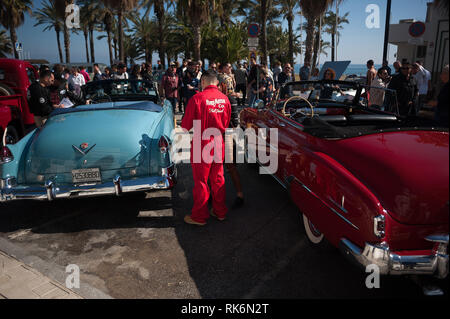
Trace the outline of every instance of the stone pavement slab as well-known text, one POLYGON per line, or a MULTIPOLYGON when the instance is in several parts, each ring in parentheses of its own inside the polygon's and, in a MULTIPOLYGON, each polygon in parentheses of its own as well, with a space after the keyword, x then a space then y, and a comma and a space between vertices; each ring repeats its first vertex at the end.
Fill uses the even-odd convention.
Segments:
POLYGON ((0 251, 0 299, 81 299, 83 298, 69 289, 50 279, 28 266, 0 251))

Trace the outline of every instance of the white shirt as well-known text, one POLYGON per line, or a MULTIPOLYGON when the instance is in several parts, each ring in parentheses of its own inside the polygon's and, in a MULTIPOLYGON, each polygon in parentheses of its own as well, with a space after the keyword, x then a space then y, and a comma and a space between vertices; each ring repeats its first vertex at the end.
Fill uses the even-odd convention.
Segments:
POLYGON ((419 95, 424 95, 428 93, 428 83, 431 79, 431 74, 430 72, 419 65, 419 70, 414 76, 417 82, 418 89, 419 93, 419 95))
POLYGON ((76 76, 72 74, 69 78, 69 82, 73 84, 73 85, 80 86, 80 87, 86 84, 85 81, 84 76, 80 73, 79 72, 76 76))
POLYGON ((129 77, 127 72, 125 72, 123 73, 119 75, 120 74, 115 74, 114 77, 114 79, 128 79, 129 77))

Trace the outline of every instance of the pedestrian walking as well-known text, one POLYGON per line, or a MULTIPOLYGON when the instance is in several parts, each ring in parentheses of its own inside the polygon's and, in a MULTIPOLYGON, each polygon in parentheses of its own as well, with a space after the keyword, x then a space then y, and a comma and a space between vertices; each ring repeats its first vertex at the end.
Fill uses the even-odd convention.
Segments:
POLYGON ((384 60, 382 66, 382 68, 386 69, 386 70, 388 74, 388 76, 391 76, 392 71, 390 67, 389 66, 389 62, 386 60, 384 60))
MULTIPOLYGON (((231 108, 231 118, 229 128, 235 128, 239 127, 239 121, 238 106, 237 99, 239 95, 236 91, 236 82, 233 76, 232 71, 232 66, 229 62, 221 64, 221 68, 222 72, 221 77, 219 81, 219 87, 223 87, 224 89, 223 93, 227 96, 230 102, 231 108), (223 86, 220 85, 220 81, 222 81, 223 86)), ((235 161, 229 163, 225 163, 225 166, 232 180, 232 182, 236 190, 236 197, 231 209, 236 209, 240 207, 244 204, 244 196, 240 176, 237 169, 235 161)), ((236 146, 233 140, 229 142, 233 143, 226 149, 233 153, 229 158, 233 157, 236 152, 236 146)))
POLYGON ((414 104, 416 99, 418 95, 418 90, 416 80, 411 75, 411 67, 407 61, 406 63, 402 63, 399 74, 394 76, 389 84, 388 88, 396 91, 400 115, 404 116, 411 115, 415 115, 415 108, 414 104))
POLYGON ((90 81, 90 77, 86 70, 86 67, 85 66, 81 66, 80 69, 80 74, 82 74, 85 80, 85 83, 88 83, 90 81))
POLYGON ((280 98, 283 99, 287 97, 289 97, 293 95, 293 86, 291 85, 284 87, 282 86, 285 84, 293 81, 293 69, 292 69, 290 64, 286 63, 284 67, 282 72, 278 75, 278 88, 280 88, 280 98))
POLYGON ((96 81, 98 81, 103 79, 102 73, 98 65, 99 64, 94 64, 94 76, 93 80, 96 81))
POLYGON ((81 96, 81 87, 86 84, 84 76, 80 73, 79 74, 79 69, 76 67, 72 67, 71 72, 71 74, 69 78, 69 87, 72 92, 79 96, 81 96))
POLYGON ((429 89, 431 82, 431 73, 422 66, 417 62, 413 64, 411 72, 417 83, 418 89, 418 99, 416 102, 416 113, 418 113, 421 109, 427 100, 427 97, 429 93, 429 89))
POLYGON ((383 109, 384 103, 385 93, 385 89, 389 86, 390 77, 387 69, 383 67, 379 69, 370 89, 370 93, 369 106, 374 107, 379 109, 383 109))
MULTIPOLYGON (((175 114, 177 105, 178 97, 178 90, 179 80, 178 76, 176 72, 176 67, 175 63, 170 63, 169 67, 163 77, 161 85, 162 91, 162 96, 166 99, 171 103, 173 109, 173 113, 175 114)), ((180 113, 182 111, 179 107, 180 113)))
POLYGON ((245 105, 247 89, 247 80, 248 76, 247 71, 241 63, 239 63, 237 68, 235 71, 236 88, 236 92, 240 93, 240 97, 236 98, 238 99, 238 105, 243 106, 245 105))
POLYGON ((193 196, 194 202, 191 215, 186 215, 184 219, 185 223, 201 226, 205 225, 210 215, 208 208, 208 201, 211 192, 213 211, 212 209, 211 214, 220 220, 224 220, 228 211, 225 201, 226 196, 225 189, 225 183, 223 166, 224 156, 224 141, 223 136, 227 127, 229 126, 231 115, 231 106, 227 96, 219 91, 217 86, 218 84, 217 73, 211 70, 207 70, 203 75, 201 79, 201 84, 203 91, 195 95, 189 100, 181 125, 185 129, 189 131, 194 127, 194 120, 200 120, 200 132, 194 132, 194 136, 200 136, 200 142, 201 147, 198 151, 191 147, 191 164, 194 184, 193 191, 193 196), (211 136, 206 140, 201 139, 205 130, 214 129, 220 131, 219 135, 211 136), (214 145, 210 152, 204 152, 206 146, 214 145), (211 188, 207 185, 209 180, 211 188))
POLYGON ((273 79, 275 87, 276 88, 280 87, 279 86, 279 82, 278 84, 279 79, 279 75, 283 70, 282 66, 281 68, 281 63, 278 61, 276 61, 275 64, 273 71, 273 79))
POLYGON ((256 89, 258 85, 259 77, 259 72, 260 66, 256 64, 256 59, 251 57, 250 62, 250 69, 248 75, 247 84, 247 88, 249 103, 247 104, 251 107, 252 107, 257 98, 257 97, 254 92, 256 89))
POLYGON ((373 60, 369 60, 366 65, 368 70, 366 74, 366 83, 367 87, 370 87, 372 84, 372 82, 375 78, 377 74, 377 71, 374 66, 374 62, 373 60))
POLYGON ((299 73, 300 79, 301 81, 305 81, 309 80, 310 75, 311 73, 310 64, 309 62, 305 62, 303 66, 300 68, 299 73))
POLYGON ((183 78, 183 94, 186 107, 188 102, 190 98, 196 94, 199 90, 200 81, 197 77, 197 73, 196 72, 197 68, 197 64, 196 63, 191 61, 188 65, 187 69, 183 78))
POLYGON ((129 79, 129 75, 127 72, 127 68, 125 64, 121 63, 122 64, 119 64, 117 68, 117 72, 114 74, 112 78, 115 79, 129 79))

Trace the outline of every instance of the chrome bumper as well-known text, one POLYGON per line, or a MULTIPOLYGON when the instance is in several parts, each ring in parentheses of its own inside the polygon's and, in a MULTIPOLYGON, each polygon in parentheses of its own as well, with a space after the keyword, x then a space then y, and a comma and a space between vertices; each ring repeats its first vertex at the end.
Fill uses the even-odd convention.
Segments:
POLYGON ((364 248, 362 249, 347 239, 342 239, 339 245, 340 249, 346 257, 350 259, 352 262, 364 267, 373 264, 377 265, 380 271, 380 274, 387 275, 431 275, 441 279, 445 278, 448 274, 449 262, 447 249, 449 237, 448 235, 445 236, 430 236, 426 238, 429 241, 438 243, 438 248, 435 253, 428 255, 407 255, 409 256, 395 254, 390 251, 388 246, 378 245, 373 245, 366 243, 364 248))
POLYGON ((71 198, 95 196, 110 195, 114 195, 119 196, 124 193, 139 192, 145 191, 170 189, 176 182, 176 167, 169 170, 165 170, 163 176, 159 176, 122 180, 120 176, 116 176, 111 182, 100 184, 65 186, 55 185, 52 181, 47 181, 44 187, 14 186, 6 183, 2 183, 2 189, 0 189, 0 202, 4 202, 14 200, 46 200, 50 201, 54 199, 65 198, 71 198))

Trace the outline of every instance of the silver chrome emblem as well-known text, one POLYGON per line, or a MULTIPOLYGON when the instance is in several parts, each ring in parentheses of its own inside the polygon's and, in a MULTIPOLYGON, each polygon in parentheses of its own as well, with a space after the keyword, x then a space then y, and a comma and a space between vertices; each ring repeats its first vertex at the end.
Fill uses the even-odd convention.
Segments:
POLYGON ((97 145, 95 144, 89 148, 88 149, 89 145, 88 143, 84 143, 80 145, 80 147, 75 146, 77 145, 72 145, 74 149, 83 155, 85 155, 97 145))

